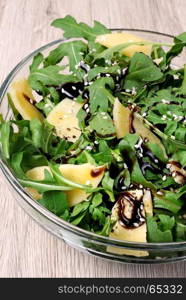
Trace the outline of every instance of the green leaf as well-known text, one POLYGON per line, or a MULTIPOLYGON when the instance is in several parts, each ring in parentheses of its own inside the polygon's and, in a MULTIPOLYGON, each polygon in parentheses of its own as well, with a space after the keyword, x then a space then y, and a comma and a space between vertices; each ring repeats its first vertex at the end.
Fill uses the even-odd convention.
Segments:
POLYGON ((102 180, 102 185, 105 191, 108 195, 109 196, 109 200, 112 202, 115 202, 115 199, 113 191, 114 181, 115 180, 111 178, 109 174, 109 172, 106 172, 102 180))
POLYGON ((100 165, 107 163, 111 163, 112 159, 113 159, 112 152, 108 145, 106 141, 102 139, 103 140, 99 140, 99 145, 98 150, 100 151, 95 154, 93 154, 93 156, 97 163, 100 165))
POLYGON ((69 186, 56 184, 57 183, 50 183, 43 181, 39 181, 25 180, 18 178, 19 182, 25 187, 31 187, 37 190, 37 191, 42 193, 48 191, 65 191, 72 190, 73 188, 69 186))
POLYGON ((30 72, 33 72, 37 70, 42 62, 43 62, 44 58, 42 53, 38 53, 34 56, 32 64, 30 66, 30 72))
POLYGON ((113 121, 110 116, 110 115, 104 112, 98 112, 89 123, 91 129, 96 131, 97 135, 100 137, 102 137, 115 136, 116 132, 115 133, 115 128, 113 122, 113 121))
POLYGON ((67 197, 66 194, 60 191, 48 191, 43 194, 42 198, 37 201, 50 211, 59 216, 65 212, 65 211, 68 207, 67 197))
POLYGON ((106 112, 108 109, 108 105, 109 101, 113 104, 115 100, 114 96, 112 94, 106 87, 107 86, 111 88, 112 90, 114 87, 114 82, 112 78, 106 77, 102 77, 93 82, 93 84, 88 88, 90 93, 89 98, 90 96, 90 109, 91 113, 94 113, 98 111, 106 112))
POLYGON ((158 144, 148 143, 147 144, 148 150, 149 148, 151 152, 161 161, 165 163, 168 161, 168 158, 165 151, 163 151, 162 146, 161 148, 158 144))
POLYGON ((131 174, 131 181, 138 184, 142 184, 144 187, 148 187, 153 189, 153 190, 157 188, 151 183, 152 182, 147 181, 143 175, 138 162, 134 148, 134 146, 139 138, 138 134, 133 137, 129 134, 120 141, 119 145, 119 149, 121 153, 124 160, 128 166, 129 170, 129 171, 131 174), (131 141, 131 144, 128 143, 131 141))
POLYGON ((186 239, 186 224, 184 224, 180 221, 178 222, 177 222, 175 231, 176 241, 185 241, 186 239))
POLYGON ((96 77, 101 74, 106 74, 119 75, 120 73, 120 67, 118 65, 114 65, 116 66, 104 67, 98 66, 94 68, 90 69, 90 71, 88 73, 88 77, 87 77, 90 82, 92 80, 96 77))
POLYGON ((18 119, 19 115, 19 113, 15 107, 15 106, 9 93, 7 93, 8 103, 9 106, 13 113, 15 119, 18 119))
POLYGON ((184 66, 184 76, 181 87, 180 89, 182 94, 185 95, 186 95, 186 63, 184 66))
POLYGON ((176 193, 168 191, 163 191, 162 189, 163 195, 161 196, 156 194, 154 197, 153 202, 154 200, 154 207, 159 208, 165 209, 170 211, 171 212, 176 214, 181 208, 183 204, 183 202, 179 199, 181 195, 181 193, 179 194, 178 192, 176 193))
POLYGON ((32 139, 33 144, 36 148, 40 148, 44 151, 42 152, 48 153, 48 149, 50 144, 53 137, 53 126, 46 122, 41 123, 38 119, 32 119, 30 122, 31 137, 32 139))
POLYGON ((45 60, 45 67, 46 67, 50 65, 55 65, 61 61, 65 56, 67 56, 69 60, 69 64, 70 70, 71 71, 81 79, 84 75, 84 71, 78 67, 79 63, 83 61, 83 57, 84 51, 85 53, 87 49, 87 45, 81 41, 70 41, 72 42, 68 42, 60 44, 57 48, 51 51, 49 55, 45 60))
POLYGON ((186 45, 186 32, 183 32, 183 33, 179 35, 174 38, 174 43, 173 45, 166 54, 166 58, 167 64, 169 64, 173 58, 177 56, 181 53, 183 49, 186 45))
POLYGON ((173 216, 171 217, 167 215, 162 214, 158 214, 158 216, 160 220, 159 229, 160 227, 161 231, 172 230, 175 224, 175 218, 173 216))
POLYGON ((84 201, 74 206, 73 210, 71 214, 71 217, 75 217, 81 213, 87 210, 90 205, 90 202, 86 201, 84 201))
POLYGON ((26 176, 24 172, 23 171, 21 164, 22 164, 23 156, 24 153, 22 152, 17 152, 19 153, 14 153, 11 158, 11 166, 14 171, 19 178, 24 178, 22 179, 26 178, 26 176))
POLYGON ((100 231, 97 233, 103 236, 109 236, 109 235, 111 231, 113 226, 112 221, 110 217, 111 216, 107 216, 105 223, 101 231, 100 231))
POLYGON ((59 184, 65 185, 70 187, 70 189, 76 189, 76 188, 84 190, 90 193, 98 190, 100 188, 92 188, 92 186, 91 185, 87 185, 79 184, 68 179, 63 176, 59 170, 58 166, 53 164, 49 164, 53 175, 56 179, 59 184))
POLYGON ((129 67, 127 76, 125 78, 124 88, 126 89, 130 89, 134 88, 138 89, 143 86, 147 83, 156 81, 160 80, 163 76, 163 74, 159 68, 154 64, 151 58, 142 53, 135 53, 131 59, 129 67))
POLYGON ((58 86, 63 83, 72 82, 76 82, 79 80, 76 76, 72 75, 67 75, 59 73, 65 68, 57 65, 53 65, 55 66, 49 66, 42 69, 38 69, 33 72, 29 75, 29 83, 32 89, 37 90, 39 89, 40 91, 40 85, 38 85, 38 83, 39 81, 39 84, 43 84, 45 86, 50 86, 55 85, 53 86, 58 86))
POLYGON ((147 219, 147 233, 148 241, 151 242, 163 243, 168 242, 172 242, 173 240, 173 238, 171 230, 167 230, 163 231, 159 229, 158 222, 154 219, 156 218, 148 216, 147 219))
POLYGON ((0 141, 1 141, 3 154, 6 159, 9 159, 10 158, 10 154, 9 150, 10 146, 10 141, 11 127, 10 122, 3 121, 1 125, 1 130, 0 134, 1 132, 0 141))
POLYGON ((94 25, 95 26, 91 27, 84 23, 83 22, 77 23, 75 19, 71 16, 67 15, 66 17, 54 20, 51 25, 53 26, 61 29, 65 31, 64 32, 63 36, 67 38, 83 38, 88 40, 93 41, 96 39, 97 35, 105 34, 111 32, 105 26, 96 21, 94 21, 94 25))
POLYGON ((172 160, 177 161, 181 164, 183 168, 186 166, 186 151, 182 150, 178 150, 180 151, 177 151, 173 154, 172 159, 172 160))

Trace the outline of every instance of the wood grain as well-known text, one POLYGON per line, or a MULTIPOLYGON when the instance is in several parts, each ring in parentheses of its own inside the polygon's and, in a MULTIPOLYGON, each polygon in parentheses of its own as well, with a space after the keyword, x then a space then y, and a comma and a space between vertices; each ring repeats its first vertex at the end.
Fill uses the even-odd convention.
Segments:
MULTIPOLYGON (((63 17, 67 14, 71 14, 80 21, 84 21, 90 24, 95 19, 104 23, 110 27, 120 27, 146 29, 158 31, 167 33, 176 34, 186 30, 186 0, 180 0, 71 0, 0 0, 0 83, 9 72, 24 56, 28 54, 34 49, 48 42, 60 37, 60 31, 49 26, 53 19, 59 17, 63 17)), ((157 265, 134 265, 114 263, 83 254, 71 248, 41 228, 20 208, 9 190, 2 174, 0 174, 0 277, 186 277, 186 263, 183 262, 171 264, 157 265)))

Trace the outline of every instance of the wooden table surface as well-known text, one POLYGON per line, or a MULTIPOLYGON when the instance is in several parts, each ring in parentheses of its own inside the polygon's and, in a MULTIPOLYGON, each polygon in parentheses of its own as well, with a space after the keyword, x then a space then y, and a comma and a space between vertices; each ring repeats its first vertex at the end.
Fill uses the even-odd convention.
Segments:
MULTIPOLYGON (((120 27, 146 29, 158 31, 171 34, 178 34, 186 29, 186 0, 141 0, 0 0, 0 82, 2 82, 12 68, 25 56, 35 49, 48 42, 60 37, 60 31, 49 26, 52 20, 70 14, 81 21, 90 23, 95 19, 104 23, 109 27, 120 27)), ((73 249, 44 230, 29 217, 17 204, 7 186, 2 174, 0 174, 0 277, 186 277, 186 262, 181 262, 172 264, 156 265, 138 265, 114 263, 90 256, 73 249)))

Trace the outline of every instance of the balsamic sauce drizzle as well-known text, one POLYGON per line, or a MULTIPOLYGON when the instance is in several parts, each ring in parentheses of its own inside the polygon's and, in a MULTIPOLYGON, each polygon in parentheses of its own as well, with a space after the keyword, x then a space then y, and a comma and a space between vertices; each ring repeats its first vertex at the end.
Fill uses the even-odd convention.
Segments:
POLYGON ((131 229, 133 229, 140 226, 145 223, 145 219, 143 215, 144 206, 143 205, 142 199, 143 197, 139 200, 130 193, 126 191, 121 194, 119 199, 118 202, 119 208, 118 212, 120 223, 123 227, 131 229), (126 216, 125 211, 125 210, 126 203, 127 201, 131 208, 131 216, 130 218, 126 216))

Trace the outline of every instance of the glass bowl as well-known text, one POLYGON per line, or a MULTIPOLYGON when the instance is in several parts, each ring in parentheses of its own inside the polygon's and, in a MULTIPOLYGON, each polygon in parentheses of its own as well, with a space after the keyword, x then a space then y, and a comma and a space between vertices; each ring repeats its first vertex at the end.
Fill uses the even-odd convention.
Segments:
MULTIPOLYGON (((186 242, 160 243, 139 243, 115 240, 107 237, 100 236, 91 232, 86 231, 68 223, 55 215, 42 206, 27 193, 14 176, 9 168, 3 160, 1 153, 0 154, 0 167, 8 183, 15 198, 24 210, 36 221, 44 228, 71 246, 84 252, 107 259, 124 263, 161 263, 177 261, 186 259, 186 242), (108 252, 108 247, 112 249, 125 249, 130 254, 131 250, 136 251, 140 250, 146 252, 146 256, 137 257, 132 255, 124 255, 108 252)), ((33 52, 20 62, 9 74, 1 86, 0 91, 0 111, 7 120, 11 118, 11 112, 8 107, 7 94, 11 82, 19 78, 27 76, 29 71, 28 66, 30 65, 34 55, 40 52, 44 53, 45 55, 60 43, 65 41, 63 38, 52 42, 40 48, 33 52)), ((131 29, 114 29, 114 31, 124 31, 134 33, 148 40, 159 42, 170 43, 173 37, 170 35, 150 31, 131 29)), ((184 64, 184 53, 179 57, 177 58, 174 64, 178 66, 184 64)))

